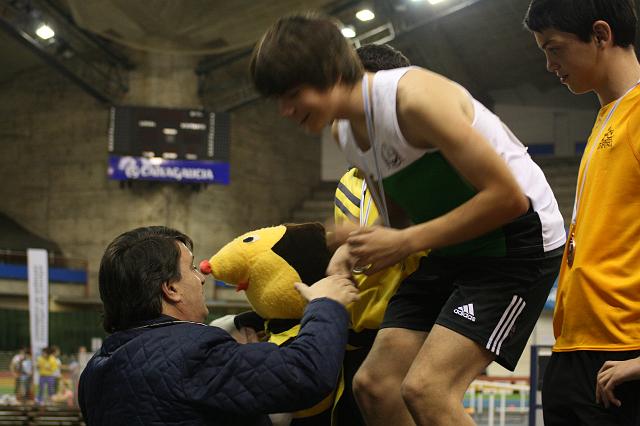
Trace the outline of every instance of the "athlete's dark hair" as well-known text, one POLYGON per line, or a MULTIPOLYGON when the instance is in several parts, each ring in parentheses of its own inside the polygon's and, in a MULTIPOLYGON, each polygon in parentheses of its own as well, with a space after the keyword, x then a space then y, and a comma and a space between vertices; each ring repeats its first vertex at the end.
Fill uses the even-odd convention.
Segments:
POLYGON ((250 64, 250 76, 257 91, 264 96, 279 96, 300 85, 307 84, 317 89, 324 90, 334 85, 339 81, 346 84, 354 84, 363 76, 363 70, 359 59, 333 20, 317 15, 294 15, 281 18, 269 28, 254 49, 250 64))
POLYGON ((574 34, 581 40, 585 42, 590 41, 593 34, 593 23, 599 20, 607 22, 612 29, 614 46, 627 47, 635 44, 637 19, 634 0, 532 0, 524 19, 524 26, 531 31, 541 32, 547 29, 553 29, 574 34))

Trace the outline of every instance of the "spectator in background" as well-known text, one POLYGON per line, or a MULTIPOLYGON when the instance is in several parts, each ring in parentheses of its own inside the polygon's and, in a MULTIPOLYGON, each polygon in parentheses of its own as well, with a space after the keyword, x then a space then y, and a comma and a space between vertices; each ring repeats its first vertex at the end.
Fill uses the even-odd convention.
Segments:
POLYGON ((60 369, 59 362, 53 352, 53 348, 47 347, 42 350, 41 354, 37 359, 37 366, 39 377, 38 395, 36 401, 39 405, 46 404, 50 399, 53 394, 55 394, 55 371, 60 369), (45 387, 47 392, 44 398, 45 387))
POLYGON ((28 347, 23 350, 23 354, 17 366, 16 391, 16 397, 19 403, 26 404, 31 399, 32 395, 31 391, 33 379, 33 363, 31 350, 28 347))
POLYGON ((80 346, 78 349, 78 353, 74 356, 69 366, 69 370, 71 377, 71 388, 73 392, 73 397, 75 406, 79 406, 78 401, 78 393, 79 379, 91 356, 87 351, 85 346, 80 346))
POLYGON ((14 355, 10 363, 9 369, 15 379, 14 393, 17 397, 18 394, 19 382, 20 370, 20 366, 25 356, 25 349, 21 348, 18 353, 14 355))
POLYGON ((81 372, 85 368, 89 361, 93 353, 87 351, 87 347, 83 346, 78 347, 77 360, 80 366, 81 372))
POLYGON ((54 394, 58 393, 59 385, 61 378, 62 373, 61 371, 62 367, 62 363, 60 357, 60 350, 58 346, 51 346, 51 355, 55 358, 57 367, 54 371, 53 375, 54 379, 54 394))
POLYGON ((52 394, 51 400, 53 403, 66 405, 68 407, 73 407, 74 403, 74 393, 72 389, 72 383, 67 379, 61 379, 59 382, 59 388, 57 392, 53 396, 52 394))

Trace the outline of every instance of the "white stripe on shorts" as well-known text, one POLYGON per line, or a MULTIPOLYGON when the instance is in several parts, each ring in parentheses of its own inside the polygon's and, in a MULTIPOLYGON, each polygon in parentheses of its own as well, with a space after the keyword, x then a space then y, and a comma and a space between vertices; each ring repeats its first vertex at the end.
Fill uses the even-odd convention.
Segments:
POLYGON ((499 355, 502 344, 509 334, 518 316, 520 315, 526 304, 522 298, 516 295, 514 295, 509 305, 503 313, 502 317, 493 331, 487 343, 486 348, 497 355, 499 355))

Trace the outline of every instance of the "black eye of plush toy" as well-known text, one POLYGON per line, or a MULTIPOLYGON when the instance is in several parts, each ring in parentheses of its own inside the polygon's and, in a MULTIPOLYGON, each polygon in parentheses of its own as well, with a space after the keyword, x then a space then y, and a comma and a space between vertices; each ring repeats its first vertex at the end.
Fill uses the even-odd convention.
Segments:
POLYGON ((243 241, 245 243, 251 243, 259 240, 260 239, 259 236, 255 235, 254 235, 244 238, 243 241))

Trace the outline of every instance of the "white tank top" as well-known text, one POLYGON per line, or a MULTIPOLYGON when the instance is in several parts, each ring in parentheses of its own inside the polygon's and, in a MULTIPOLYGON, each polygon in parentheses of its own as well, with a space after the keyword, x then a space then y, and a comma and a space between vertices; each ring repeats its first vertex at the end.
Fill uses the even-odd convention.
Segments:
MULTIPOLYGON (((402 134, 396 116, 396 100, 398 81, 410 70, 417 67, 410 67, 381 71, 375 74, 372 87, 372 103, 374 122, 376 150, 380 172, 387 195, 403 208, 415 223, 421 223, 441 215, 463 203, 476 193, 441 155, 438 149, 423 149, 410 146, 402 134), (460 194, 458 198, 450 196, 452 191, 460 194)), ((472 102, 474 113, 472 127, 484 137, 506 163, 525 194, 531 201, 530 221, 538 222, 539 232, 539 240, 545 252, 561 247, 565 242, 564 222, 552 191, 542 171, 529 155, 527 149, 501 120, 460 86, 472 102)), ((349 162, 371 176, 377 176, 372 150, 363 151, 358 147, 348 120, 338 120, 337 127, 340 146, 349 162)), ((526 226, 518 217, 516 229, 507 225, 502 228, 504 238, 511 249, 530 244, 536 238, 530 237, 525 241, 515 242, 511 235, 521 231, 520 226, 526 226)), ((460 253, 481 253, 492 250, 477 249, 484 244, 476 244, 476 248, 461 249, 460 253)))

